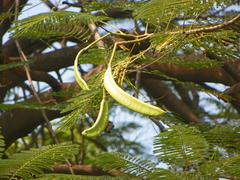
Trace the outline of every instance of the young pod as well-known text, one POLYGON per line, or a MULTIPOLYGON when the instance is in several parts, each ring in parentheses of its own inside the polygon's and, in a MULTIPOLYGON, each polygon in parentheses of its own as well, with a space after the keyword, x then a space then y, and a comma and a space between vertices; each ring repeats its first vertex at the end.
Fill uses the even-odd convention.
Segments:
POLYGON ((80 73, 78 69, 78 59, 81 52, 81 50, 77 55, 74 62, 74 75, 77 82, 80 87, 84 90, 89 90, 89 88, 87 84, 82 78, 80 73))
POLYGON ((149 116, 159 116, 161 115, 166 112, 160 108, 143 102, 132 96, 128 94, 118 86, 114 80, 111 69, 111 67, 109 64, 108 67, 104 75, 104 86, 107 91, 111 96, 114 99, 120 104, 136 112, 149 116))
POLYGON ((104 99, 106 98, 103 98, 100 105, 100 108, 98 116, 95 122, 92 127, 89 128, 83 131, 82 134, 83 135, 87 137, 92 137, 99 136, 105 129, 108 123, 108 102, 104 99))

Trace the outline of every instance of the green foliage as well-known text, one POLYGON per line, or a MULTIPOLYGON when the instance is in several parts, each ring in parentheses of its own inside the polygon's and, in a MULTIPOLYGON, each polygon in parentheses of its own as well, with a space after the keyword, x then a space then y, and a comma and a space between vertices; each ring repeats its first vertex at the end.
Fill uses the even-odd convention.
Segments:
MULTIPOLYGON (((185 14, 187 10, 190 11, 189 7, 192 7, 196 13, 196 9, 193 8, 199 8, 199 1, 195 0, 196 1, 178 0, 171 1, 165 0, 151 0, 151 1, 145 4, 141 7, 135 11, 135 17, 138 19, 143 19, 147 21, 148 22, 156 24, 160 24, 160 22, 164 22, 168 23, 170 19, 171 19, 180 15, 180 13, 185 12, 185 14)), ((204 8, 208 8, 210 6, 204 6, 204 8)))
POLYGON ((143 3, 137 2, 139 3, 134 3, 130 1, 126 0, 115 0, 113 1, 108 2, 106 1, 101 1, 101 3, 94 1, 86 2, 84 5, 84 7, 87 12, 98 11, 100 9, 101 9, 104 16, 105 12, 105 11, 114 8, 112 9, 127 10, 133 10, 140 6, 143 3))
POLYGON ((2 132, 1 131, 2 131, 0 127, 0 157, 2 157, 3 153, 5 149, 4 146, 5 146, 4 139, 2 135, 2 132))
POLYGON ((48 105, 43 105, 38 103, 26 102, 19 102, 21 103, 9 104, 0 104, 0 109, 3 110, 19 109, 33 109, 37 110, 42 109, 57 110, 61 110, 61 107, 60 106, 48 105))
POLYGON ((157 169, 157 170, 153 172, 148 174, 147 178, 153 180, 157 180, 159 179, 164 180, 179 180, 180 176, 180 174, 174 173, 168 170, 162 169, 157 169))
MULTIPOLYGON (((29 103, 0 104, 0 110, 7 110, 25 108, 37 110, 41 109, 50 110, 62 110, 64 117, 54 125, 62 131, 57 135, 67 141, 71 136, 72 141, 81 143, 81 150, 77 145, 63 144, 44 147, 16 154, 12 158, 0 160, 0 177, 5 178, 19 178, 28 179, 32 178, 47 179, 133 179, 191 179, 215 179, 232 176, 240 179, 239 138, 239 128, 230 126, 202 127, 204 128, 179 125, 185 121, 175 116, 162 116, 161 120, 171 128, 155 137, 153 146, 156 162, 135 157, 142 151, 143 147, 136 142, 123 138, 122 134, 137 129, 137 125, 133 123, 126 124, 122 127, 113 129, 110 134, 105 133, 96 139, 84 138, 81 133, 85 126, 90 126, 97 114, 101 98, 103 73, 99 74, 88 81, 91 91, 79 91, 69 94, 63 91, 60 97, 73 96, 65 105, 52 106, 29 103), (58 163, 64 162, 66 158, 70 158, 76 154, 75 160, 84 164, 92 163, 97 155, 96 165, 105 171, 120 172, 128 176, 112 177, 105 176, 99 177, 58 174, 42 174, 44 169, 51 167, 58 163), (117 151, 122 153, 103 153, 98 156, 101 151, 117 151), (165 169, 159 168, 161 164, 167 165, 165 169)), ((232 1, 228 0, 223 1, 217 0, 202 1, 196 0, 153 0, 142 3, 130 3, 125 0, 120 0, 113 3, 87 2, 84 6, 84 13, 67 12, 61 11, 41 14, 27 18, 23 20, 16 21, 9 31, 14 38, 46 39, 50 41, 57 38, 65 40, 73 37, 74 41, 79 40, 89 40, 86 44, 91 43, 89 37, 95 32, 90 32, 88 25, 93 22, 98 26, 106 25, 110 18, 95 16, 89 13, 94 10, 101 10, 102 16, 106 16, 105 11, 112 8, 128 12, 133 11, 134 19, 136 25, 139 19, 146 28, 146 38, 149 34, 148 40, 129 43, 117 48, 113 58, 113 65, 115 69, 115 76, 124 76, 125 71, 129 73, 135 73, 137 68, 145 74, 157 75, 169 81, 183 85, 199 92, 204 92, 230 102, 229 98, 223 93, 205 88, 200 85, 187 83, 166 75, 159 71, 153 71, 143 68, 153 63, 168 64, 197 70, 201 68, 220 67, 229 59, 239 58, 239 24, 232 24, 233 28, 229 27, 210 32, 203 32, 188 34, 187 31, 199 28, 212 27, 211 20, 200 20, 202 15, 214 6, 218 6, 223 2, 226 6, 232 1), (121 68, 126 62, 130 62, 131 69, 127 67, 121 68), (145 41, 149 50, 145 53, 141 45, 145 46, 145 41), (191 55, 195 56, 201 54, 200 58, 191 59, 191 55), (177 18, 182 19, 182 23, 176 22, 177 18), (193 19, 194 23, 187 22, 193 19), (182 58, 182 54, 188 58, 182 58)), ((110 38, 105 41, 106 50, 95 48, 89 49, 79 57, 79 64, 106 65, 109 60, 113 43, 119 41, 136 40, 144 35, 112 33, 110 38)), ((221 118, 225 120, 234 119, 239 120, 239 114, 218 101, 218 108, 222 112, 211 115, 196 109, 199 117, 209 117, 213 120, 221 118)), ((0 72, 33 63, 29 61, 0 65, 0 72)), ((32 133, 32 137, 27 137, 30 146, 39 145, 38 140, 32 133)), ((4 13, 0 15, 0 21, 15 15, 11 13, 4 13)), ((4 143, 2 136, 0 136, 0 155, 3 155, 4 143)), ((230 18, 215 17, 216 24, 221 23, 230 18)), ((35 136, 42 136, 42 140, 46 137, 43 126, 43 131, 35 136)), ((16 142, 17 144, 24 145, 20 142, 16 142)), ((133 82, 128 82, 132 86, 133 82)), ((171 88, 176 93, 176 89, 171 88)))
POLYGON ((16 177, 20 177, 26 179, 32 178, 32 177, 40 174, 43 173, 43 169, 49 168, 56 164, 57 163, 64 162, 66 158, 71 158, 72 156, 78 152, 79 147, 78 145, 70 144, 60 144, 58 145, 47 146, 37 149, 33 149, 29 151, 24 151, 20 153, 14 155, 12 158, 8 159, 4 159, 0 160, 0 177, 4 178, 11 177, 11 178, 16 177))
POLYGON ((90 49, 86 52, 88 53, 83 54, 79 57, 79 61, 78 59, 79 64, 94 64, 98 65, 100 64, 104 64, 106 59, 105 58, 107 54, 105 50, 103 49, 98 49, 100 48, 96 49, 96 48, 94 49, 90 49))
POLYGON ((120 170, 122 172, 136 176, 142 177, 146 177, 147 175, 153 171, 156 165, 150 161, 139 159, 141 158, 133 157, 128 155, 124 155, 119 153, 104 153, 106 154, 102 154, 97 158, 96 163, 96 165, 102 168, 106 171, 120 170))
POLYGON ((167 0, 151 0, 140 7, 134 12, 135 18, 140 19, 142 19, 149 23, 151 23, 157 25, 163 25, 160 23, 165 23, 167 24, 173 19, 176 17, 187 17, 191 16, 193 19, 197 19, 199 15, 211 8, 214 4, 219 5, 224 2, 226 4, 228 4, 232 2, 229 0, 223 1, 219 1, 211 0, 207 1, 191 0, 192 1, 184 0, 175 0, 171 1, 167 0))
POLYGON ((88 23, 97 21, 101 20, 101 18, 90 15, 86 13, 81 13, 69 12, 59 11, 57 12, 45 13, 30 17, 23 20, 16 21, 14 26, 9 30, 12 34, 13 37, 17 38, 21 37, 25 37, 33 39, 45 38, 68 37, 83 38, 87 36, 88 36, 88 31, 87 27, 88 23))
POLYGON ((101 99, 101 93, 102 93, 100 88, 96 88, 91 90, 85 91, 82 90, 80 95, 76 97, 72 98, 67 106, 62 112, 63 113, 71 111, 71 112, 62 119, 60 125, 60 129, 67 129, 72 127, 77 124, 78 120, 85 117, 83 116, 88 113, 95 115, 96 115, 96 112, 99 108, 100 103, 101 99), (84 107, 83 105, 84 103, 84 107))
MULTIPOLYGON (((139 159, 141 158, 118 153, 105 153, 99 156, 96 161, 96 165, 102 168, 103 170, 111 172, 115 170, 138 177, 148 178, 152 180, 163 179, 187 179, 216 179, 220 177, 239 177, 239 155, 235 155, 232 157, 216 156, 216 146, 211 146, 211 140, 216 138, 215 145, 220 145, 219 141, 216 140, 223 137, 210 136, 214 134, 212 133, 207 134, 212 138, 205 138, 196 127, 190 127, 183 125, 175 125, 166 131, 161 133, 156 137, 153 145, 154 149, 154 153, 158 158, 158 163, 139 159), (158 164, 164 162, 168 164, 167 169, 158 168, 158 164)), ((237 138, 239 132, 235 131, 231 136, 237 138)), ((219 127, 215 128, 209 131, 219 131, 219 127)))
POLYGON ((208 149, 208 145, 206 140, 205 140, 203 136, 202 138, 200 133, 196 128, 177 125, 173 127, 168 131, 163 133, 162 133, 157 137, 155 138, 154 145, 154 152, 156 156, 157 156, 159 160, 172 165, 185 167, 186 166, 191 166, 202 162, 207 155, 208 149))
POLYGON ((3 71, 10 69, 12 69, 18 67, 19 67, 33 63, 35 61, 29 61, 25 62, 18 62, 7 64, 0 65, 0 72, 3 71))
POLYGON ((1 12, 0 17, 1 22, 2 21, 8 19, 8 18, 12 18, 14 15, 14 13, 8 12, 1 12))
POLYGON ((239 179, 240 175, 240 156, 236 156, 236 157, 229 158, 220 163, 221 166, 220 167, 222 170, 221 174, 230 176, 230 177, 235 176, 233 177, 238 177, 239 179))
POLYGON ((222 148, 223 148, 231 153, 238 152, 240 152, 240 140, 239 142, 240 136, 240 128, 238 127, 233 127, 225 125, 219 125, 214 128, 209 130, 209 131, 204 132, 205 136, 209 143, 213 144, 211 145, 216 145, 222 148))

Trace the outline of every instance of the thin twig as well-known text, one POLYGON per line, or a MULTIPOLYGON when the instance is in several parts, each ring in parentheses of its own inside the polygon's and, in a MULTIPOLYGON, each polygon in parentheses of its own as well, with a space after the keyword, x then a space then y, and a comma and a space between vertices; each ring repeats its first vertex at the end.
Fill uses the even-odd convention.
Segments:
MULTIPOLYGON (((54 143, 55 144, 59 144, 59 142, 50 122, 44 109, 40 109, 41 113, 46 123, 47 127, 47 128, 54 143)), ((38 103, 42 104, 42 102, 39 96, 38 95, 36 90, 33 84, 33 83, 30 72, 29 66, 26 64, 24 67, 27 78, 30 85, 30 87, 38 103)), ((26 56, 23 51, 18 40, 15 40, 15 43, 19 53, 21 61, 25 62, 28 61, 26 56)), ((19 5, 19 0, 16 0, 15 13, 15 20, 17 20, 18 9, 19 5)), ((66 158, 66 161, 69 167, 71 174, 74 174, 72 167, 71 169, 71 164, 66 158)))
POLYGON ((190 34, 204 32, 210 32, 220 29, 225 28, 225 27, 230 25, 234 23, 238 20, 240 19, 240 14, 236 16, 230 20, 225 22, 221 24, 216 25, 209 27, 205 27, 193 29, 186 31, 174 31, 169 34, 177 34, 181 33, 186 34, 190 34))
POLYGON ((162 125, 161 121, 158 120, 153 118, 150 118, 153 123, 159 128, 160 132, 164 132, 167 131, 163 124, 162 125))

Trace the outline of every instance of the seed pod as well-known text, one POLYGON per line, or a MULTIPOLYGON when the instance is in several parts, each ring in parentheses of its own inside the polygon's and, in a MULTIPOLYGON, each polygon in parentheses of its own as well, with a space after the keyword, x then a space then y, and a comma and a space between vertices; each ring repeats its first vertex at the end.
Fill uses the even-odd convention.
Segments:
POLYGON ((95 122, 91 128, 90 126, 90 128, 83 131, 82 134, 83 135, 87 137, 93 137, 98 136, 103 132, 106 127, 108 123, 108 103, 105 99, 105 97, 104 96, 101 102, 99 113, 97 118, 95 122))
POLYGON ((111 67, 109 64, 108 67, 104 75, 104 86, 107 91, 111 96, 114 99, 120 104, 134 111, 145 115, 152 116, 159 116, 166 112, 160 108, 143 102, 132 96, 128 94, 118 86, 114 80, 111 69, 111 67))
POLYGON ((89 88, 87 84, 82 78, 80 72, 79 74, 78 65, 78 61, 79 55, 80 55, 82 51, 79 51, 79 52, 76 57, 74 63, 74 75, 77 82, 80 87, 84 90, 89 90, 89 88))

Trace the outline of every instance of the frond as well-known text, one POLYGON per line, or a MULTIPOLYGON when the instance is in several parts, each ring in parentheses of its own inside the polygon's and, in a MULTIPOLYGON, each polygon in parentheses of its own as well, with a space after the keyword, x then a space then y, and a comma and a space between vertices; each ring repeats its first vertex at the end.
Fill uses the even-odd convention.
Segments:
POLYGON ((119 176, 115 177, 107 176, 89 176, 75 175, 59 174, 46 174, 44 175, 39 178, 36 179, 43 180, 57 180, 55 179, 60 180, 133 180, 138 178, 135 178, 127 176, 119 176))
POLYGON ((6 19, 14 17, 14 13, 8 12, 1 12, 0 17, 0 21, 2 21, 6 19))
POLYGON ((153 172, 148 174, 147 178, 153 180, 171 180, 169 179, 174 180, 179 180, 179 177, 180 175, 176 173, 174 173, 168 170, 164 169, 157 169, 157 170, 153 172))
MULTIPOLYGON (((176 0, 172 1, 166 0, 151 0, 151 1, 145 4, 136 10, 134 14, 137 19, 142 19, 146 20, 146 21, 154 24, 158 24, 161 22, 169 22, 170 18, 173 18, 179 16, 182 11, 183 13, 185 9, 186 12, 186 8, 193 7, 194 9, 194 4, 196 7, 196 2, 192 1, 184 0, 176 0)), ((197 6, 200 6, 198 2, 197 6)), ((196 11, 196 9, 193 10, 196 11)))
POLYGON ((220 126, 220 125, 213 128, 211 130, 204 133, 206 138, 210 144, 224 148, 229 152, 236 152, 236 151, 240 152, 240 140, 239 142, 240 136, 240 129, 239 127, 235 127, 227 126, 228 125, 220 126))
POLYGON ((172 165, 182 166, 183 167, 188 166, 195 165, 203 161, 204 159, 208 154, 208 146, 207 142, 197 129, 193 127, 189 127, 181 125, 178 125, 174 126, 166 132, 161 133, 155 138, 154 143, 154 154, 158 157, 159 161, 162 161, 172 165))
MULTIPOLYGON (((103 11, 110 9, 119 9, 121 11, 126 10, 124 11, 133 10, 140 6, 142 3, 138 2, 139 3, 128 1, 130 0, 118 0, 113 2, 114 1, 109 2, 105 1, 101 1, 101 3, 94 1, 87 2, 84 4, 84 8, 85 6, 87 12, 98 11, 99 11, 100 8, 102 12, 98 12, 98 13, 103 15, 106 13, 103 11)), ((118 14, 117 18, 121 18, 121 15, 118 14)))
POLYGON ((67 129, 72 127, 77 124, 77 123, 79 119, 84 117, 86 113, 91 114, 95 114, 99 108, 99 107, 101 100, 101 87, 97 86, 98 85, 96 83, 96 87, 93 89, 86 91, 84 91, 82 90, 80 95, 71 99, 68 104, 67 107, 61 112, 63 113, 67 112, 72 111, 61 120, 59 129, 67 129))
POLYGON ((150 173, 154 171, 156 164, 150 161, 139 159, 141 158, 133 157, 131 156, 118 153, 104 153, 100 155, 99 156, 96 161, 96 165, 100 167, 105 171, 109 171, 118 170, 127 174, 130 174, 134 176, 141 177, 145 177, 150 173))
POLYGON ((136 9, 135 13, 134 11, 135 18, 145 20, 146 22, 158 25, 162 23, 169 23, 173 18, 178 17, 184 16, 189 17, 189 16, 193 19, 197 19, 198 16, 204 12, 205 12, 211 8, 214 4, 218 5, 222 3, 228 4, 232 2, 230 0, 220 1, 211 0, 207 1, 191 0, 171 0, 173 1, 165 0, 151 0, 140 7, 136 9))
POLYGON ((0 65, 0 72, 3 71, 10 69, 11 69, 22 66, 27 65, 28 65, 34 62, 34 61, 31 60, 31 61, 18 62, 7 64, 0 65))
POLYGON ((20 103, 10 104, 0 104, 0 109, 3 110, 19 109, 33 109, 37 110, 41 109, 56 110, 61 110, 61 107, 60 106, 50 105, 45 105, 37 103, 23 102, 18 102, 20 103))
POLYGON ((4 147, 5 147, 4 137, 2 135, 2 131, 0 127, 0 160, 2 156, 5 149, 4 147))
POLYGON ((221 177, 221 174, 226 176, 229 177, 235 177, 235 179, 240 179, 240 156, 234 156, 236 157, 229 158, 221 162, 221 167, 220 165, 221 170, 220 175, 221 177))
POLYGON ((107 52, 103 49, 96 48, 92 49, 89 49, 87 52, 87 53, 81 55, 78 60, 79 64, 94 64, 98 65, 100 64, 104 64, 106 59, 104 58, 107 56, 107 52))
POLYGON ((52 38, 61 37, 71 37, 80 38, 85 37, 89 35, 89 33, 87 25, 88 23, 97 21, 101 19, 100 17, 96 17, 85 13, 81 13, 69 12, 57 11, 59 12, 53 12, 40 14, 23 20, 16 21, 14 25, 9 31, 11 32, 12 36, 16 38, 23 37, 31 38, 36 39, 43 38, 47 38, 54 37, 52 38))
POLYGON ((219 177, 219 172, 221 172, 220 167, 219 169, 219 165, 222 163, 218 161, 213 161, 215 160, 211 161, 212 160, 208 161, 207 161, 204 163, 199 167, 199 171, 198 174, 199 174, 206 179, 218 179, 219 177))
POLYGON ((162 64, 176 65, 180 67, 186 67, 191 69, 195 69, 208 68, 219 67, 223 65, 223 62, 215 61, 208 58, 204 58, 204 57, 197 58, 193 60, 188 60, 178 57, 174 56, 170 56, 170 57, 163 58, 159 60, 159 63, 162 64))
POLYGON ((49 168, 56 164, 57 163, 64 162, 66 158, 71 158, 74 154, 78 153, 79 147, 78 145, 67 143, 69 144, 61 144, 57 145, 47 146, 37 149, 33 149, 29 151, 25 151, 18 154, 16 154, 10 159, 4 159, 0 160, 0 176, 1 178, 14 177, 20 177, 26 179, 28 179, 32 177, 40 174, 43 173, 43 169, 49 168))

